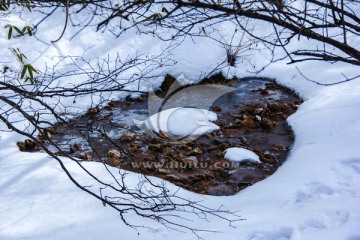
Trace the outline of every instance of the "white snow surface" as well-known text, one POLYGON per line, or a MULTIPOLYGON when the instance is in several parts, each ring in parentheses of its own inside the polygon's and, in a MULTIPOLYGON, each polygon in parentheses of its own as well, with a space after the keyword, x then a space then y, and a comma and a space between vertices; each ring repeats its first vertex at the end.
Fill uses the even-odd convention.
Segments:
MULTIPOLYGON (((307 240, 330 239, 337 240, 353 240, 360 239, 360 109, 360 84, 358 80, 326 87, 313 84, 303 78, 293 65, 287 65, 285 61, 279 61, 262 71, 260 76, 275 77, 278 82, 291 88, 301 95, 305 100, 296 113, 289 117, 288 122, 295 134, 295 143, 286 162, 271 176, 232 196, 220 197, 199 195, 182 189, 177 193, 185 198, 202 201, 203 205, 215 208, 221 206, 226 209, 241 210, 240 214, 245 220, 234 223, 235 229, 220 219, 211 219, 207 221, 199 219, 191 219, 194 226, 219 232, 204 232, 200 234, 204 239, 269 240, 282 239, 307 240)), ((139 229, 137 231, 124 225, 116 212, 74 186, 67 177, 57 162, 42 153, 27 153, 19 152, 15 142, 25 138, 12 132, 0 132, 0 240, 25 239, 29 240, 50 239, 54 240, 73 239, 89 239, 93 240, 108 239, 198 239, 189 231, 179 232, 171 231, 149 219, 127 219, 140 225, 151 226, 156 230, 139 229)), ((96 32, 90 28, 83 31, 70 41, 69 40, 78 29, 69 25, 63 39, 54 45, 49 42, 56 39, 63 26, 63 12, 58 12, 38 27, 38 38, 42 41, 34 41, 19 39, 9 42, 4 31, 0 31, 0 42, 2 59, 8 59, 7 64, 17 64, 8 48, 20 46, 36 67, 41 68, 46 64, 50 67, 57 62, 56 56, 81 55, 87 58, 105 56, 110 53, 134 54, 138 51, 158 52, 162 44, 155 38, 131 33, 118 39, 107 33, 96 32)), ((197 39, 185 39, 183 44, 174 51, 172 56, 178 63, 172 67, 158 70, 176 76, 183 74, 190 80, 195 81, 203 74, 212 70, 225 56, 225 50, 215 42, 205 38, 197 39)), ((305 62, 297 65, 304 75, 321 82, 335 82, 342 79, 342 73, 350 77, 359 72, 357 67, 344 64, 329 64, 317 62, 305 62)), ((64 161, 74 176, 86 183, 87 177, 74 163, 64 161)), ((108 176, 102 165, 95 163, 86 163, 86 167, 99 176, 108 176)), ((240 76, 251 75, 244 66, 240 65, 235 68, 227 69, 223 72, 240 76)), ((20 23, 22 19, 12 16, 0 23, 0 30, 8 23, 20 23)), ((128 173, 128 182, 136 185, 139 175, 128 173)), ((259 64, 265 63, 266 56, 258 54, 252 59, 259 64)), ((77 101, 86 109, 93 101, 77 101)), ((175 186, 169 183, 169 190, 178 190, 175 186)), ((73 101, 62 103, 70 107, 73 101)), ((31 22, 38 22, 35 15, 31 22)), ((69 82, 77 79, 69 77, 69 82)), ((143 84, 144 90, 149 86, 143 84)), ((153 78, 153 82, 161 81, 153 78)))
POLYGON ((242 148, 232 147, 234 148, 229 148, 224 151, 225 153, 224 158, 235 162, 244 162, 244 161, 260 163, 260 160, 258 155, 248 149, 242 148))
POLYGON ((217 120, 217 114, 208 110, 201 109, 195 108, 189 108, 180 107, 176 108, 172 108, 164 110, 149 117, 144 123, 147 128, 153 131, 157 132, 161 131, 182 137, 191 136, 198 136, 212 132, 219 129, 217 125, 211 122, 217 120))

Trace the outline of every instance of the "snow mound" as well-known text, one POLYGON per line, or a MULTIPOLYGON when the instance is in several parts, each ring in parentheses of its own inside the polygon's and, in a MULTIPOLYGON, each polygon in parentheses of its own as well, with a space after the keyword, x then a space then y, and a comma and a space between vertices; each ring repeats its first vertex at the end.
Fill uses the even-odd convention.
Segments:
POLYGON ((239 162, 247 161, 252 162, 260 163, 260 160, 258 155, 251 151, 243 148, 239 148, 233 147, 234 148, 229 148, 225 150, 225 154, 224 158, 230 160, 230 161, 239 162))
POLYGON ((145 122, 145 126, 149 129, 156 132, 160 132, 160 130, 174 135, 183 137, 188 136, 198 136, 209 133, 220 128, 217 125, 211 122, 217 120, 217 114, 213 112, 207 110, 194 108, 179 107, 177 108, 170 108, 155 114, 148 118, 145 122))

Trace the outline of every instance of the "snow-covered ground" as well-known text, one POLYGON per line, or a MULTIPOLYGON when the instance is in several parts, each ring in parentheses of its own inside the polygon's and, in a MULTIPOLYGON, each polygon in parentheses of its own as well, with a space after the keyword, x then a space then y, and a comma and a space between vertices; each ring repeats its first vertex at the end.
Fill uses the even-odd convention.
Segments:
MULTIPOLYGON (((261 73, 262 76, 273 77, 279 82, 295 90, 306 100, 288 120, 295 134, 295 143, 287 160, 274 175, 232 196, 224 197, 203 196, 180 189, 178 194, 186 198, 197 200, 201 199, 206 206, 216 208, 222 204, 225 209, 241 210, 240 215, 247 220, 238 222, 232 228, 220 219, 202 220, 194 219, 193 225, 199 228, 214 230, 219 233, 200 233, 204 239, 250 239, 254 240, 285 239, 331 239, 360 240, 360 81, 356 80, 338 85, 323 87, 305 80, 292 65, 287 65, 282 61, 270 66, 261 73)), ((138 231, 125 226, 116 212, 74 186, 66 176, 57 163, 42 153, 20 153, 15 143, 24 138, 12 132, 0 132, 0 239, 8 240, 15 239, 190 239, 197 239, 192 233, 170 231, 148 219, 134 219, 138 224, 153 226, 156 230, 137 229, 138 231)), ((92 32, 90 28, 78 34, 72 41, 68 41, 78 29, 69 27, 64 38, 57 45, 45 44, 56 38, 61 31, 63 19, 60 12, 40 26, 38 38, 42 40, 26 45, 30 39, 14 40, 11 44, 21 46, 21 50, 31 57, 33 64, 40 68, 45 63, 50 66, 58 61, 53 56, 82 55, 87 58, 95 57, 104 57, 110 53, 128 54, 136 51, 157 53, 163 44, 151 36, 141 36, 132 34, 116 39, 110 34, 92 32)), ((188 39, 184 44, 174 50, 172 57, 178 64, 158 70, 178 76, 183 73, 186 78, 195 81, 203 74, 212 70, 225 56, 224 49, 217 43, 204 39, 192 41, 188 39)), ((304 75, 321 82, 335 82, 342 79, 342 73, 350 75, 360 72, 355 67, 341 64, 303 63, 299 67, 304 75)), ((8 49, 10 43, 6 40, 6 32, 0 31, 0 45, 3 59, 13 59, 8 49)), ((237 68, 225 69, 225 74, 229 70, 240 77, 250 75, 240 64, 237 68)), ((103 170, 97 163, 89 163, 85 165, 99 176, 103 170)), ((70 161, 68 166, 79 179, 87 179, 70 161)), ((9 21, 20 22, 18 18, 13 17, 0 23, 0 30, 9 21)), ((137 182, 137 174, 129 173, 129 181, 137 182)), ((255 61, 262 61, 263 56, 254 56, 255 61)), ((86 101, 81 103, 85 107, 92 105, 86 101)), ((170 188, 176 188, 168 183, 170 188)))

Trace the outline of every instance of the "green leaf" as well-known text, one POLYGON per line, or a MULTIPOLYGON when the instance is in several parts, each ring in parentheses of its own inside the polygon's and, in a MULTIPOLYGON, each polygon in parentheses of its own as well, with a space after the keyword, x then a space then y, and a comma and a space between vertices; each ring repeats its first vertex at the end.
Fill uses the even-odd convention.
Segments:
POLYGON ((153 14, 149 16, 144 19, 144 21, 151 20, 149 19, 154 19, 155 18, 157 14, 153 14))
POLYGON ((29 65, 28 66, 28 72, 30 76, 30 79, 33 79, 34 78, 32 68, 31 68, 33 66, 29 65), (30 67, 30 66, 31 66, 31 67, 30 67))
MULTIPOLYGON (((28 67, 27 63, 25 66, 24 64, 22 71, 21 72, 20 79, 23 79, 26 73, 26 71, 28 67)), ((25 81, 26 83, 26 80, 25 81)))
POLYGON ((205 28, 206 27, 202 27, 202 31, 203 31, 206 36, 207 34, 205 28))
POLYGON ((18 28, 18 27, 14 26, 13 27, 20 36, 24 36, 23 32, 18 28))
POLYGON ((33 29, 29 26, 27 26, 27 31, 30 37, 31 36, 33 35, 32 32, 33 29))
POLYGON ((163 7, 162 10, 162 12, 167 12, 165 13, 169 14, 169 12, 166 7, 163 7))
POLYGON ((34 84, 38 82, 36 78, 34 78, 26 77, 24 81, 25 82, 30 81, 31 84, 34 84))
POLYGON ((34 77, 34 73, 38 73, 38 71, 30 64, 24 64, 20 77, 20 79, 24 79, 24 82, 30 81, 31 84, 34 84, 38 82, 35 76, 34 77), (29 76, 25 76, 27 71, 28 75, 29 76), (23 78, 25 77, 25 79, 23 78))
POLYGON ((29 0, 25 0, 27 9, 31 12, 32 10, 31 11, 30 1, 29 0))
POLYGON ((4 66, 3 69, 3 73, 6 73, 9 69, 9 67, 8 66, 4 66))
POLYGON ((8 38, 10 41, 12 34, 13 28, 11 27, 10 26, 8 33, 8 38))
POLYGON ((28 0, 15 0, 15 3, 20 6, 24 6, 24 4, 26 8, 31 12, 31 8, 30 1, 28 0))
POLYGON ((29 64, 29 69, 30 67, 32 71, 38 74, 38 72, 33 66, 29 64))

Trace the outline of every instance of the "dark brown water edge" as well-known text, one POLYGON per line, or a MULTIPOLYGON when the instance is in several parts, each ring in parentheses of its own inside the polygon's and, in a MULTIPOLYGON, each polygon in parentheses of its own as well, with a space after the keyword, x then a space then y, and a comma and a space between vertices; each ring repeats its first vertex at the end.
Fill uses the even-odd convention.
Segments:
MULTIPOLYGON (((272 79, 253 78, 225 80, 221 75, 216 75, 203 81, 199 84, 222 84, 236 88, 236 91, 225 94, 214 102, 209 109, 217 113, 219 119, 215 122, 221 129, 183 144, 175 144, 167 140, 167 133, 162 133, 161 139, 149 135, 134 124, 133 118, 145 120, 149 116, 147 95, 134 99, 128 98, 124 101, 115 101, 102 108, 98 107, 91 109, 85 114, 74 119, 66 125, 58 124, 48 131, 52 133, 52 140, 60 146, 62 151, 72 155, 82 161, 93 161, 107 164, 114 167, 164 179, 193 192, 212 195, 231 195, 271 175, 283 164, 294 141, 294 136, 286 121, 287 117, 294 113, 302 101, 290 90, 275 83, 272 79), (241 147, 253 151, 259 155, 261 163, 234 163, 224 159, 224 150, 230 147, 241 147)), ((168 75, 157 95, 163 97, 172 84, 173 78, 168 75)))

